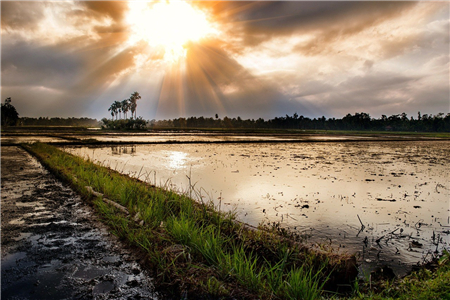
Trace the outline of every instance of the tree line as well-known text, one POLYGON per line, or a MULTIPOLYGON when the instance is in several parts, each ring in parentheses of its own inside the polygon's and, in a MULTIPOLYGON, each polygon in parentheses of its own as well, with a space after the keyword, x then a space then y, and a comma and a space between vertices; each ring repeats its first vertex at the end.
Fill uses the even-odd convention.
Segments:
POLYGON ((99 127, 99 120, 85 117, 78 117, 80 118, 74 117, 65 118, 57 117, 41 117, 37 118, 29 117, 21 117, 19 120, 18 125, 31 126, 67 126, 90 127, 99 127))
POLYGON ((113 129, 123 129, 168 128, 190 128, 265 129, 327 130, 364 130, 387 131, 409 131, 432 132, 450 132, 450 113, 424 114, 418 113, 416 118, 410 117, 405 113, 388 116, 384 115, 377 119, 364 112, 352 114, 348 114, 341 119, 320 117, 321 118, 311 118, 300 115, 296 112, 292 116, 288 115, 267 120, 262 118, 254 119, 230 118, 225 116, 222 120, 216 113, 215 118, 209 117, 199 117, 179 118, 167 120, 155 120, 147 121, 140 117, 136 117, 137 102, 141 97, 138 92, 133 92, 129 98, 122 101, 114 101, 108 110, 111 114, 111 119, 103 118, 100 123, 96 119, 86 118, 62 118, 58 117, 52 118, 44 117, 34 118, 24 117, 20 118, 16 108, 11 104, 12 100, 9 96, 1 106, 1 126, 28 125, 49 126, 80 126, 95 127, 100 125, 104 128, 113 129), (129 110, 132 118, 127 119, 129 110))
POLYGON ((91 127, 95 127, 99 126, 99 122, 95 119, 84 117, 79 118, 71 117, 67 118, 55 117, 51 118, 47 117, 19 117, 19 114, 16 109, 11 103, 12 101, 11 97, 7 97, 1 105, 1 125, 5 127, 10 126, 70 126, 91 127))
POLYGON ((224 117, 223 119, 218 118, 217 113, 215 118, 195 117, 179 118, 168 120, 152 120, 148 123, 150 128, 223 128, 264 129, 288 129, 311 130, 362 130, 385 131, 410 131, 433 132, 450 132, 450 114, 439 113, 435 115, 418 113, 417 117, 408 117, 406 113, 390 115, 389 117, 383 114, 381 118, 372 118, 368 113, 363 113, 348 114, 341 119, 324 117, 314 118, 305 117, 296 113, 291 116, 277 117, 267 120, 260 118, 256 119, 243 119, 239 117, 235 118, 224 117))

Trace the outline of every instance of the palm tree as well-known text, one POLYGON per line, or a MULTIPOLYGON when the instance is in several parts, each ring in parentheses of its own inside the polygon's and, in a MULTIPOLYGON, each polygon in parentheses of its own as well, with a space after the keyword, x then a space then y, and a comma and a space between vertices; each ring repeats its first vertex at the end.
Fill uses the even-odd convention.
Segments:
POLYGON ((115 111, 114 103, 112 104, 111 105, 108 109, 108 111, 109 111, 111 112, 112 120, 114 119, 115 111))
POLYGON ((137 100, 141 99, 141 97, 138 92, 134 92, 133 94, 132 92, 130 99, 129 98, 130 104, 130 109, 133 115, 134 112, 134 118, 136 118, 137 100))
POLYGON ((119 116, 119 120, 120 118, 120 111, 121 113, 120 107, 121 105, 120 101, 114 101, 113 106, 114 104, 114 110, 116 117, 116 121, 119 116))
POLYGON ((113 107, 114 112, 116 116, 116 120, 117 120, 117 116, 119 116, 119 120, 121 116, 120 113, 122 112, 121 105, 122 107, 121 101, 114 101, 112 105, 113 107))
POLYGON ((123 113, 124 111, 125 119, 127 118, 127 112, 128 112, 130 108, 130 104, 129 99, 124 99, 123 101, 122 99, 121 106, 123 113))

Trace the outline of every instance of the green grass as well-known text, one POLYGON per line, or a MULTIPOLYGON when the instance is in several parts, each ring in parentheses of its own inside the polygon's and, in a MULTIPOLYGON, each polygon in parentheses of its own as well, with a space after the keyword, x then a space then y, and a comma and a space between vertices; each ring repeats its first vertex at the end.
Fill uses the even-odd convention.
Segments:
POLYGON ((361 287, 357 285, 354 290, 354 297, 348 298, 353 300, 360 299, 385 300, 395 299, 404 300, 416 299, 414 300, 450 299, 450 255, 448 251, 444 250, 442 255, 438 262, 437 270, 431 271, 425 267, 408 275, 403 278, 390 281, 384 281, 376 283, 379 286, 375 287, 369 288, 368 283, 361 287))
POLYGON ((269 299, 274 297, 280 299, 315 299, 323 293, 323 288, 332 272, 342 272, 344 260, 340 256, 330 261, 326 253, 318 254, 297 243, 278 235, 275 231, 250 230, 234 220, 234 214, 216 211, 211 203, 198 203, 183 195, 155 187, 67 153, 47 144, 37 143, 23 146, 39 158, 45 165, 87 199, 91 200, 103 220, 110 228, 113 233, 144 253, 151 266, 156 271, 158 283, 165 285, 178 285, 188 290, 209 294, 226 296, 230 293, 249 299, 269 299), (85 186, 90 186, 105 197, 127 208, 130 214, 126 215, 90 193, 85 186), (139 221, 133 220, 138 215, 139 221))

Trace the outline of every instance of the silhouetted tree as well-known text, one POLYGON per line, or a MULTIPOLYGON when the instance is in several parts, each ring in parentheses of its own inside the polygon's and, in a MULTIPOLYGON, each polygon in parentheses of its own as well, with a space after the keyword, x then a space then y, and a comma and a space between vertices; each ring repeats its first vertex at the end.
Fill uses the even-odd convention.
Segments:
POLYGON ((121 104, 121 108, 124 113, 125 120, 127 117, 127 113, 130 109, 131 108, 131 104, 129 99, 124 99, 126 100, 122 100, 121 104))
POLYGON ((115 108, 115 104, 113 102, 110 107, 109 106, 108 111, 110 111, 112 118, 113 121, 116 112, 115 108))
POLYGON ((140 99, 141 99, 141 97, 138 92, 134 92, 133 94, 132 92, 130 99, 129 99, 131 104, 130 109, 132 113, 132 116, 134 112, 134 118, 136 118, 137 101, 140 99))
POLYGON ((9 97, 5 99, 5 103, 1 105, 1 122, 2 126, 12 126, 16 125, 18 120, 19 120, 19 115, 16 109, 11 103, 11 98, 9 97))

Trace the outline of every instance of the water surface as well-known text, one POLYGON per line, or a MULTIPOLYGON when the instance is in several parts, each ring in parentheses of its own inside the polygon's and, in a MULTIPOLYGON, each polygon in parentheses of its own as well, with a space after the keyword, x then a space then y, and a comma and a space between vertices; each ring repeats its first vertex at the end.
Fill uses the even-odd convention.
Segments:
POLYGON ((449 245, 450 153, 450 141, 378 142, 359 142, 231 144, 140 145, 93 148, 82 148, 65 147, 67 151, 96 161, 119 171, 152 183, 192 195, 202 201, 212 200, 220 210, 236 210, 240 220, 253 225, 263 223, 277 223, 306 237, 309 243, 324 243, 348 252, 357 252, 364 267, 370 268, 387 264, 400 276, 408 270, 407 266, 420 261, 449 245), (189 188, 194 187, 195 193, 189 188))

